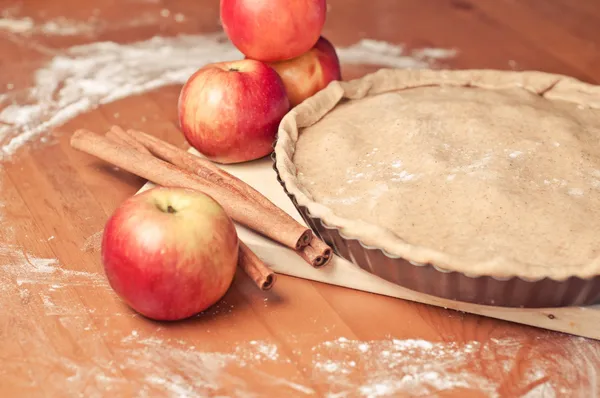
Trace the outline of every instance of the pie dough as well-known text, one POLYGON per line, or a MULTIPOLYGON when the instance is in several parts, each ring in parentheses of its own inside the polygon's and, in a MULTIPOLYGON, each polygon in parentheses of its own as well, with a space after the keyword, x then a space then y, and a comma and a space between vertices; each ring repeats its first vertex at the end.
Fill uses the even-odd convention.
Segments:
POLYGON ((345 237, 357 239, 367 246, 380 248, 392 257, 397 256, 416 263, 429 263, 446 270, 475 275, 537 279, 548 277, 559 280, 573 276, 587 278, 600 273, 600 88, 568 77, 537 72, 397 70, 383 70, 364 78, 349 82, 336 82, 290 112, 282 121, 276 150, 278 171, 290 194, 315 217, 321 218, 326 225, 339 228, 345 237))

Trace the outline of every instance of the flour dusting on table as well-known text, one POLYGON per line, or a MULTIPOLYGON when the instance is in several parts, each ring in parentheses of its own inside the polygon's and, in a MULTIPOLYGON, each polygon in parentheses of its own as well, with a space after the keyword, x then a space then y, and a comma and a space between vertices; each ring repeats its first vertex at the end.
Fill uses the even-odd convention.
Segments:
POLYGON ((56 259, 52 258, 39 258, 28 253, 24 250, 15 246, 5 245, 0 248, 0 284, 16 284, 17 286, 36 285, 44 285, 50 288, 56 289, 66 285, 73 286, 108 287, 108 283, 102 274, 93 272, 69 270, 62 267, 56 259))
POLYGON ((15 12, 9 9, 3 11, 0 15, 0 31, 23 35, 29 37, 37 35, 47 36, 92 36, 107 30, 114 30, 146 26, 155 25, 162 19, 172 17, 175 22, 182 22, 186 19, 182 14, 178 13, 171 15, 168 9, 164 9, 159 12, 154 12, 146 11, 138 13, 122 22, 108 21, 99 17, 97 13, 93 13, 90 17, 85 20, 76 20, 63 17, 37 22, 32 17, 26 16, 20 16, 15 12))
POLYGON ((562 339, 558 350, 550 338, 540 336, 531 341, 521 337, 508 336, 500 339, 492 338, 487 341, 455 342, 432 342, 416 339, 401 340, 397 339, 369 341, 351 340, 343 338, 325 342, 313 348, 313 381, 327 385, 329 390, 328 397, 345 397, 434 396, 441 392, 465 393, 469 391, 481 393, 488 397, 514 396, 543 397, 586 395, 598 391, 597 369, 592 364, 600 358, 600 350, 597 345, 587 345, 586 339, 569 337, 562 339), (506 382, 512 371, 520 376, 518 382, 506 382), (550 379, 549 375, 562 374, 563 380, 550 379))
POLYGON ((469 371, 468 366, 480 352, 481 344, 477 342, 464 344, 456 343, 433 343, 422 340, 399 340, 395 339, 369 342, 348 340, 343 337, 334 342, 329 341, 313 348, 315 358, 313 371, 318 378, 326 379, 332 391, 331 396, 351 396, 357 392, 366 397, 387 396, 403 393, 414 396, 431 395, 438 391, 460 388, 471 389, 491 393, 495 388, 493 383, 469 371))
POLYGON ((82 247, 81 246, 81 251, 88 252, 96 252, 100 251, 102 242, 103 232, 104 231, 99 231, 86 238, 86 239, 82 247))
MULTIPOLYGON (((181 35, 174 37, 155 37, 137 43, 123 44, 112 42, 96 42, 68 48, 52 58, 34 74, 34 86, 21 90, 10 90, 0 98, 0 132, 1 156, 8 157, 30 140, 100 105, 169 85, 184 83, 192 73, 205 64, 243 58, 240 52, 230 43, 222 32, 202 35, 181 35)), ((448 50, 407 52, 401 46, 365 39, 349 47, 337 49, 342 64, 368 64, 389 67, 420 68, 432 66, 438 60, 452 57, 455 52, 448 50)), ((27 23, 18 22, 17 26, 27 27, 27 23)))
MULTIPOLYGON (((22 34, 28 36, 38 35, 51 36, 78 36, 76 35, 90 36, 102 31, 108 29, 108 25, 104 22, 96 18, 92 18, 88 21, 78 21, 65 18, 58 18, 44 22, 40 24, 35 24, 34 20, 30 17, 18 18, 6 18, 0 18, 0 30, 22 34)), ((111 29, 137 27, 156 24, 157 18, 155 15, 144 14, 134 18, 119 26, 111 25, 111 29)))
MULTIPOLYGON (((518 396, 532 398, 563 396, 594 396, 598 391, 598 379, 593 363, 600 359, 600 349, 595 345, 588 345, 584 339, 569 337, 559 338, 560 349, 556 349, 556 337, 540 336, 532 341, 522 336, 508 336, 480 341, 458 342, 432 342, 420 339, 351 340, 343 337, 322 342, 309 349, 313 356, 301 373, 294 370, 295 362, 282 353, 279 346, 266 340, 234 341, 228 351, 214 351, 174 339, 164 339, 157 334, 133 330, 131 334, 122 338, 110 357, 98 356, 82 363, 66 357, 43 356, 27 360, 41 362, 49 373, 62 374, 63 378, 51 377, 44 390, 51 394, 64 391, 66 378, 72 391, 86 390, 87 396, 98 396, 109 387, 118 396, 133 387, 140 396, 199 397, 223 394, 244 397, 286 396, 291 397, 324 396, 329 398, 356 397, 367 398, 404 396, 429 397, 451 392, 457 394, 478 393, 487 397, 518 396), (133 374, 142 376, 138 378, 123 377, 133 374), (560 373, 561 379, 549 377, 560 373), (282 377, 280 372, 295 375, 282 377)), ((72 329, 85 326, 77 318, 61 317, 61 323, 72 329)), ((90 334, 84 334, 82 344, 94 346, 94 341, 84 341, 90 334)))

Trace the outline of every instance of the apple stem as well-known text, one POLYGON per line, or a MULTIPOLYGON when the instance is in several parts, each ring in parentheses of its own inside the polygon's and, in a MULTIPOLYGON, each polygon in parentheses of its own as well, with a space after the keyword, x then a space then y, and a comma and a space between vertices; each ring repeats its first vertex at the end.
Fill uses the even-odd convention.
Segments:
POLYGON ((176 211, 173 207, 169 205, 167 208, 167 212, 170 213, 175 213, 176 211))
POLYGON ((230 70, 228 71, 235 72, 239 72, 239 69, 234 67, 232 67, 228 69, 230 70))

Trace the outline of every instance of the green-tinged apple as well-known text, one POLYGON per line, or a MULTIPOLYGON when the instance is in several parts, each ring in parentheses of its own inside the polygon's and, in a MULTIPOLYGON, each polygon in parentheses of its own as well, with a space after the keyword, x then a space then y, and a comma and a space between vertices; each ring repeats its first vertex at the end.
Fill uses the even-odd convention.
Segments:
POLYGON ((299 57, 289 60, 272 63, 269 65, 276 70, 282 79, 292 107, 296 106, 307 98, 324 88, 332 81, 337 80, 341 80, 341 71, 339 59, 333 45, 325 37, 320 37, 314 47, 299 57))
POLYGON ((249 59, 235 61, 209 64, 196 71, 182 87, 178 103, 179 123, 185 137, 191 146, 213 161, 226 164, 243 162, 261 158, 272 152, 272 146, 281 120, 290 108, 289 101, 282 80, 274 69, 263 62, 249 59))
POLYGON ((297 57, 304 53, 314 46, 321 34, 326 18, 327 9, 326 0, 221 0, 220 7, 221 21, 225 32, 232 43, 245 55, 250 58, 267 62, 279 61, 297 57))
POLYGON ((238 259, 239 241, 233 222, 220 205, 209 196, 201 192, 182 188, 167 188, 157 187, 131 197, 119 206, 109 219, 105 227, 101 247, 101 256, 107 279, 117 295, 136 311, 148 318, 160 321, 173 321, 188 318, 209 308, 223 297, 233 281, 238 259))

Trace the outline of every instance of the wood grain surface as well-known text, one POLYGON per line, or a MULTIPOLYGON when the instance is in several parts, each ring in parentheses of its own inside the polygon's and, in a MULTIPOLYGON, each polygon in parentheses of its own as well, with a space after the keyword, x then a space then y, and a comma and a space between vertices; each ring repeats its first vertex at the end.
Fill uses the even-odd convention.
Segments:
MULTIPOLYGON (((181 85, 173 84, 109 102, 58 124, 2 158, 0 168, 0 397, 192 396, 273 397, 289 396, 370 397, 391 396, 514 397, 599 396, 600 343, 590 340, 281 275, 272 291, 262 292, 240 271, 228 293, 216 306, 186 322, 156 323, 134 314, 111 290, 104 276, 98 251, 102 228, 112 211, 146 182, 69 148, 69 137, 77 127, 105 132, 113 123, 145 131, 185 148, 176 120, 176 103, 181 85)), ((405 51, 430 47, 457 50, 456 55, 439 63, 448 68, 534 69, 571 75, 589 82, 600 83, 600 3, 596 0, 328 0, 329 12, 324 34, 337 46, 349 46, 365 38, 404 46, 405 51)), ((37 72, 73 46, 108 41, 125 44, 162 36, 219 32, 218 0, 99 0, 92 2, 68 0, 0 0, 0 115, 16 101, 22 108, 19 118, 24 118, 36 109, 25 107, 29 87, 42 88, 37 72), (72 33, 64 26, 79 26, 72 33)), ((377 69, 377 65, 344 65, 343 78, 354 78, 377 69)), ((18 133, 9 131, 20 119, 0 123, 2 146, 18 133)))

